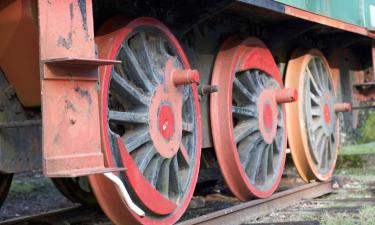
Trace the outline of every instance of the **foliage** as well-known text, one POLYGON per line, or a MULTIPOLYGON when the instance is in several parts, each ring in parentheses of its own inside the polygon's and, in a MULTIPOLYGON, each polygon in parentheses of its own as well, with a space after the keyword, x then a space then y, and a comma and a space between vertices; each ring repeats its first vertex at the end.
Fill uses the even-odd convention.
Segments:
POLYGON ((375 141, 375 111, 371 112, 366 120, 366 121, 361 130, 362 132, 362 136, 360 140, 360 143, 366 143, 370 142, 375 141))

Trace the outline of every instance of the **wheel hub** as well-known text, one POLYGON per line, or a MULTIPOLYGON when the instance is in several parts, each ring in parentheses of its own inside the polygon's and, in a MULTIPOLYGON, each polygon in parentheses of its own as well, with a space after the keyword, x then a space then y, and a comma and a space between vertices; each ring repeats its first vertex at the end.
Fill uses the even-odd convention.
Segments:
POLYGON ((266 103, 268 104, 265 104, 264 109, 263 119, 266 130, 271 130, 273 122, 272 114, 272 110, 270 104, 266 103))
POLYGON ((323 108, 324 113, 324 117, 326 124, 329 124, 331 119, 330 114, 330 112, 328 104, 325 104, 323 108))
POLYGON ((322 120, 322 126, 325 132, 325 133, 329 135, 333 133, 335 125, 335 121, 333 118, 335 117, 334 112, 334 99, 329 92, 325 92, 322 96, 320 100, 321 114, 322 120))
POLYGON ((175 69, 174 64, 174 59, 169 59, 166 64, 165 79, 157 88, 152 98, 149 110, 149 123, 150 135, 156 150, 162 156, 165 158, 172 158, 177 153, 180 146, 182 131, 182 121, 174 118, 181 118, 182 111, 183 91, 183 87, 175 86, 171 75, 175 69))
POLYGON ((275 98, 274 90, 272 89, 267 89, 262 91, 259 97, 258 104, 257 103, 258 113, 259 127, 262 135, 267 144, 271 144, 273 141, 276 135, 277 127, 277 104, 275 98))
POLYGON ((173 136, 174 130, 174 116, 171 108, 166 104, 160 107, 158 116, 159 118, 159 130, 162 136, 167 140, 168 140, 173 136))

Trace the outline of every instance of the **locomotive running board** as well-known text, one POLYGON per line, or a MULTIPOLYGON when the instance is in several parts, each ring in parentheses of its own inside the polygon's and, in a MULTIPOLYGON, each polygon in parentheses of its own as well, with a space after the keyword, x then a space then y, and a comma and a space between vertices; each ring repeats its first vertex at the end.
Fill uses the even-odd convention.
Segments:
POLYGON ((94 38, 92 0, 68 0, 64 1, 56 0, 38 0, 40 39, 39 37, 40 55, 43 137, 43 167, 45 176, 52 177, 71 177, 117 171, 124 168, 105 168, 104 159, 101 149, 101 141, 99 117, 98 84, 98 67, 103 65, 120 63, 117 61, 96 59, 94 38))

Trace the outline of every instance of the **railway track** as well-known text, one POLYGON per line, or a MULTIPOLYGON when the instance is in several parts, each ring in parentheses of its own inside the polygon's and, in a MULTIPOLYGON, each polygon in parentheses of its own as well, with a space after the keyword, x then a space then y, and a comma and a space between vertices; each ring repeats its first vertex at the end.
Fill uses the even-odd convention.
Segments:
MULTIPOLYGON (((281 209, 296 203, 304 199, 312 199, 332 192, 332 186, 331 182, 317 182, 313 183, 302 185, 279 192, 270 197, 271 198, 254 200, 239 204, 195 218, 184 221, 178 223, 178 225, 209 224, 222 225, 240 224, 254 218, 266 215, 276 210, 281 209)), ((98 221, 102 224, 111 224, 99 208, 95 207, 88 208, 80 206, 79 206, 57 210, 41 214, 16 218, 0 222, 0 225, 24 224, 99 224, 98 221)))
POLYGON ((203 225, 234 225, 241 224, 255 218, 266 215, 276 210, 281 209, 294 204, 304 199, 311 199, 319 197, 332 192, 333 191, 331 182, 317 182, 303 185, 279 192, 266 199, 260 199, 247 202, 227 208, 192 219, 178 223, 178 225, 192 225, 196 224, 203 225))
POLYGON ((25 216, 11 219, 0 222, 1 225, 21 224, 26 225, 35 224, 72 224, 83 223, 86 221, 93 220, 95 218, 106 218, 102 212, 99 207, 91 207, 75 206, 61 209, 29 216, 25 216))

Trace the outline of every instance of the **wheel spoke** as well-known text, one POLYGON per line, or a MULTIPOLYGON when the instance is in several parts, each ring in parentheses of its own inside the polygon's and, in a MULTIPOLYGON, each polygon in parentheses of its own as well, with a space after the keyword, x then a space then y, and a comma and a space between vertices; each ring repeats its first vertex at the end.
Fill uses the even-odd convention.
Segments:
POLYGON ((149 132, 147 128, 141 128, 139 129, 125 133, 124 137, 123 135, 123 140, 127 150, 129 151, 127 152, 131 152, 144 144, 150 141, 151 139, 149 132))
POLYGON ((321 109, 320 111, 320 107, 314 106, 316 107, 311 107, 311 114, 312 116, 316 116, 320 117, 321 114, 320 113, 321 109))
POLYGON ((237 118, 244 117, 250 117, 255 118, 257 115, 256 110, 250 107, 244 107, 232 106, 232 115, 237 118))
POLYGON ((181 193, 182 191, 182 178, 180 172, 178 160, 176 156, 174 157, 173 157, 171 165, 172 166, 171 181, 171 187, 174 191, 177 198, 181 193))
POLYGON ((274 148, 278 148, 277 147, 276 139, 270 146, 268 157, 268 169, 267 167, 268 174, 273 174, 275 173, 274 164, 273 166, 274 158, 274 148))
POLYGON ((256 150, 252 152, 250 161, 246 170, 247 173, 249 177, 250 181, 256 183, 255 179, 257 175, 257 171, 258 171, 260 166, 262 162, 262 156, 265 149, 264 149, 266 144, 262 141, 263 142, 259 143, 255 149, 256 150))
POLYGON ((284 123, 284 119, 283 115, 282 108, 283 107, 279 106, 277 108, 278 115, 277 116, 278 119, 277 124, 277 128, 279 129, 283 129, 284 123))
POLYGON ((168 198, 169 196, 169 190, 170 172, 170 166, 172 159, 167 159, 162 163, 156 188, 160 192, 166 197, 168 198))
POLYGON ((156 73, 155 74, 152 66, 153 64, 152 57, 150 56, 151 48, 150 50, 146 37, 146 35, 143 31, 141 34, 140 32, 141 40, 141 44, 143 48, 143 51, 144 57, 146 61, 147 62, 145 66, 146 66, 148 71, 149 77, 150 79, 157 83, 160 83, 161 81, 157 74, 156 73))
MULTIPOLYGON (((238 145, 237 149, 239 156, 240 161, 242 166, 243 166, 245 169, 250 159, 250 154, 254 149, 254 145, 256 141, 253 140, 253 137, 248 137, 238 145)), ((257 137, 257 141, 261 139, 258 135, 257 137)))
POLYGON ((326 139, 324 135, 322 138, 321 145, 319 147, 319 152, 318 150, 319 158, 319 163, 324 169, 326 161, 324 160, 324 156, 326 149, 326 139))
POLYGON ((316 140, 316 147, 317 151, 313 151, 313 152, 312 156, 319 165, 321 157, 320 156, 320 145, 323 140, 324 136, 324 133, 322 129, 318 132, 316 140))
POLYGON ((256 99, 255 98, 246 88, 236 77, 234 77, 233 84, 234 89, 233 91, 233 95, 240 95, 244 97, 248 100, 254 103, 256 103, 256 99))
POLYGON ((316 78, 317 83, 321 91, 323 91, 325 87, 324 81, 323 81, 320 70, 319 70, 317 65, 316 62, 316 58, 311 60, 311 65, 312 63, 315 72, 314 75, 315 75, 314 78, 316 78))
POLYGON ((157 153, 154 147, 150 144, 147 145, 137 150, 132 153, 132 156, 137 163, 139 171, 143 174, 146 168, 150 162, 151 160, 157 153))
POLYGON ((275 143, 277 147, 276 149, 278 152, 279 148, 280 147, 281 147, 283 143, 281 143, 283 140, 284 129, 282 128, 277 128, 277 131, 275 139, 275 143))
MULTIPOLYGON (((138 61, 138 60, 134 54, 133 50, 131 49, 129 45, 123 45, 123 50, 124 57, 128 63, 126 68, 124 68, 127 73, 132 76, 132 79, 135 79, 137 84, 138 84, 148 92, 152 92, 155 89, 154 84, 151 83, 150 79, 146 74, 142 67, 140 65, 138 61)), ((147 62, 143 62, 141 63, 146 63, 147 65, 147 62)))
POLYGON ((264 149, 262 154, 262 158, 260 162, 259 161, 260 165, 258 167, 257 175, 256 177, 258 181, 265 182, 267 177, 268 169, 268 167, 271 162, 272 165, 272 160, 270 163, 268 160, 269 154, 270 148, 271 150, 271 145, 266 145, 264 149))
POLYGON ((115 111, 109 110, 108 115, 109 120, 116 123, 147 123, 148 121, 148 115, 147 113, 133 112, 125 112, 115 111))
POLYGON ((243 72, 239 78, 244 85, 245 86, 249 89, 251 93, 258 94, 260 92, 260 88, 261 88, 255 80, 255 78, 253 74, 249 71, 245 71, 247 72, 243 72))
POLYGON ((159 155, 157 155, 159 154, 155 155, 147 167, 144 174, 147 179, 152 186, 156 188, 156 183, 157 183, 160 172, 161 171, 160 168, 162 164, 165 159, 159 155))
POLYGON ((194 131, 194 127, 193 123, 187 122, 182 122, 182 127, 183 131, 190 133, 192 133, 194 131))
POLYGON ((261 88, 264 88, 264 85, 260 77, 260 73, 259 70, 255 70, 253 74, 257 85, 261 88))
POLYGON ((328 82, 329 82, 327 78, 326 80, 327 76, 322 63, 319 60, 319 76, 322 81, 323 81, 325 89, 328 88, 328 82))
POLYGON ((320 119, 314 119, 311 121, 313 121, 311 125, 311 128, 314 133, 317 129, 322 127, 322 123, 321 123, 320 119))
POLYGON ((325 90, 329 89, 329 82, 330 84, 329 78, 326 71, 325 70, 324 66, 323 68, 323 64, 319 59, 320 74, 319 72, 320 77, 324 84, 324 88, 325 90))
POLYGON ((323 167, 324 169, 327 165, 328 159, 328 148, 329 142, 328 137, 325 136, 324 140, 324 144, 322 156, 321 161, 322 159, 322 165, 324 165, 323 167))
POLYGON ((181 141, 179 151, 183 157, 183 158, 187 165, 191 164, 190 163, 189 156, 187 151, 183 143, 181 141))
POLYGON ((319 105, 320 104, 320 100, 319 97, 317 97, 314 93, 310 92, 310 96, 312 101, 315 102, 316 105, 319 105))
POLYGON ((137 89, 137 88, 130 84, 116 72, 113 70, 111 76, 112 74, 112 81, 114 81, 110 84, 113 85, 113 90, 111 87, 111 90, 119 95, 124 99, 126 99, 130 98, 146 106, 148 106, 149 102, 149 98, 137 89))
POLYGON ((253 133, 258 130, 258 127, 257 122, 253 121, 245 121, 247 122, 242 122, 236 126, 233 130, 235 138, 236 143, 238 143, 242 141, 245 138, 253 133))
POLYGON ((308 67, 306 67, 306 72, 310 79, 310 80, 313 84, 314 88, 319 96, 320 95, 322 94, 322 93, 320 88, 316 82, 316 81, 313 75, 308 67))

